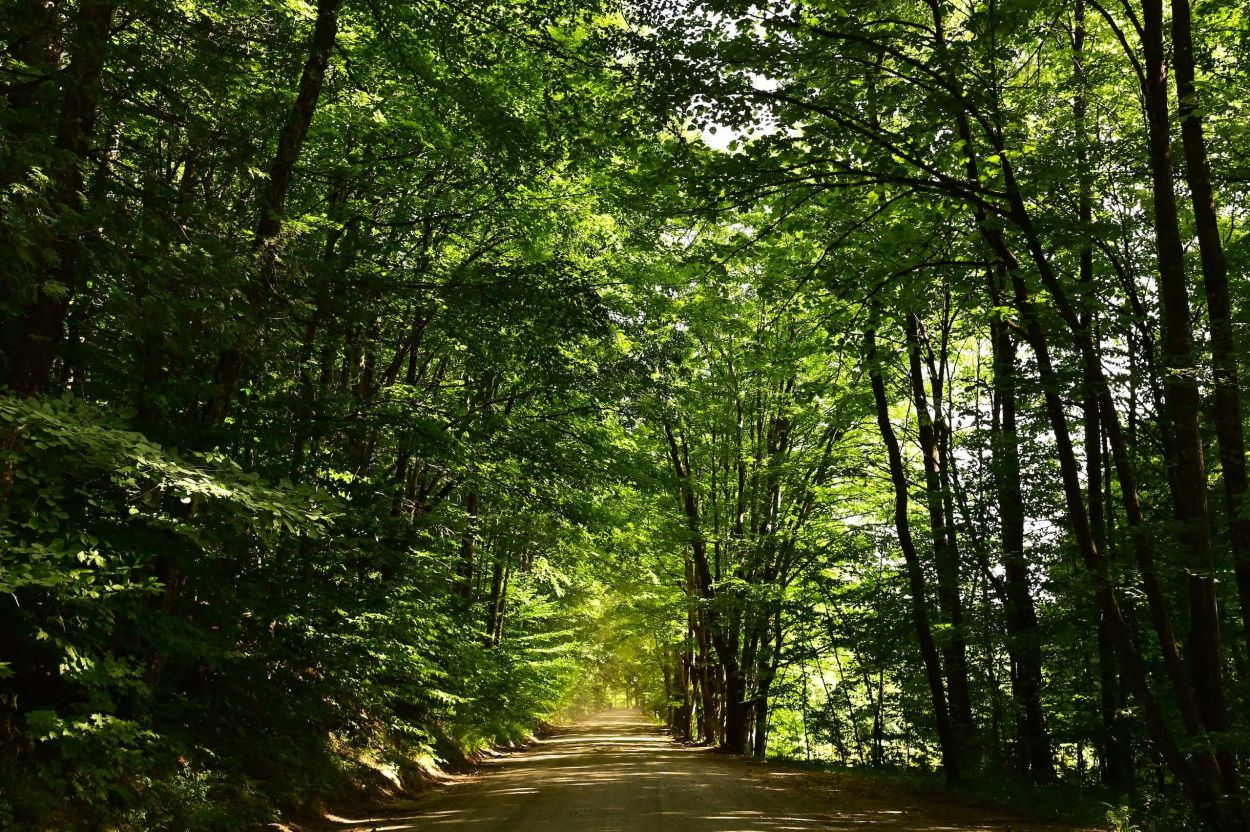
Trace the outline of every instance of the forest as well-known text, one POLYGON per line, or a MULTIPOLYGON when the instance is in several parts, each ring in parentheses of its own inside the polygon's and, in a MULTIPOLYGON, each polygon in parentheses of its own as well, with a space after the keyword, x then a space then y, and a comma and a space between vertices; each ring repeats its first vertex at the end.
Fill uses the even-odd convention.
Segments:
POLYGON ((1244 401, 1250 340, 1250 2, 1222 0, 1 0, 0 30, 0 829, 205 832, 260 828, 325 797, 520 740, 571 713, 636 703, 682 740, 741 755, 1014 792, 1033 802, 1091 805, 1114 831, 1250 830, 1250 497, 1244 401))

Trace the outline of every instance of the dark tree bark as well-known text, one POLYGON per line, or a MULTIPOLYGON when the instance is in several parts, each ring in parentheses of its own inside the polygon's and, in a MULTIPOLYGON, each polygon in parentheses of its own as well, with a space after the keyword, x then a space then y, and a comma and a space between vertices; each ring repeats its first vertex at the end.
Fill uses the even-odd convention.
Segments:
POLYGON ((961 780, 960 763, 961 755, 949 715, 940 657, 930 624, 927 606, 927 587, 918 552, 910 532, 908 483, 898 440, 889 416, 889 403, 877 353, 875 330, 869 329, 865 334, 865 347, 875 405, 877 425, 888 455, 890 473, 894 491, 894 520, 900 546, 907 566, 912 622, 918 638, 934 711, 945 777, 950 784, 961 780))
POLYGON ((959 583, 958 552, 952 520, 946 513, 940 469, 939 439, 929 405, 922 366, 918 316, 908 313, 905 326, 911 394, 917 415, 917 429, 923 461, 926 502, 929 516, 937 578, 938 606, 944 623, 949 625, 948 633, 940 646, 945 674, 952 738, 960 758, 960 771, 971 768, 972 747, 976 738, 976 727, 972 714, 968 676, 966 640, 963 630, 963 614, 959 583))
POLYGON ((784 634, 779 609, 774 611, 769 622, 765 626, 764 646, 760 653, 759 667, 757 674, 754 716, 755 721, 752 748, 752 758, 758 761, 766 760, 769 731, 769 716, 771 688, 779 666, 784 634))
MULTIPOLYGON (((1147 117, 1155 235, 1163 327, 1164 389, 1170 406, 1176 442, 1175 499, 1181 541, 1189 553, 1186 577, 1189 604, 1188 667, 1202 726, 1209 732, 1224 732, 1229 726, 1223 675, 1218 602, 1212 546, 1202 434, 1200 398, 1183 249, 1174 187, 1163 6, 1161 0, 1142 0, 1142 38, 1144 61, 1144 94, 1147 117)), ((1221 824, 1245 825, 1239 798, 1239 779, 1233 754, 1227 748, 1216 748, 1223 789, 1213 791, 1221 824)), ((1203 261, 1214 260, 1209 245, 1203 261)), ((1188 81, 1193 82, 1191 60, 1188 81)))
POLYGON ((507 586, 513 550, 510 546, 505 545, 496 553, 492 564, 491 583, 487 609, 486 631, 488 644, 493 646, 500 644, 500 632, 507 595, 507 586))
MULTIPOLYGON (((1082 235, 1091 235, 1093 201, 1092 182, 1089 166, 1087 114, 1088 110, 1085 67, 1086 11, 1084 0, 1077 0, 1074 9, 1074 24, 1072 33, 1073 69, 1076 85, 1073 100, 1073 115, 1078 171, 1078 221, 1082 235)), ((1090 523, 1096 547, 1110 557, 1104 514, 1110 503, 1104 501, 1102 439, 1098 391, 1086 382, 1082 390, 1083 438, 1090 523)), ((1093 613, 1097 620, 1098 667, 1100 684, 1100 713, 1104 726, 1101 773, 1104 783, 1115 785, 1119 781, 1117 735, 1114 729, 1119 684, 1106 614, 1095 606, 1093 613)), ((1085 242, 1080 251, 1078 282, 1081 302, 1080 323, 1084 331, 1092 332, 1094 313, 1098 300, 1094 284, 1093 251, 1091 243, 1085 242)))
MULTIPOLYGON (((737 646, 719 612, 710 603, 706 608, 706 622, 724 677, 724 734, 721 745, 726 752, 741 754, 745 752, 747 727, 745 698, 746 688, 738 655, 737 646)), ((678 439, 672 424, 666 419, 663 424, 674 472, 678 480, 683 512, 691 535, 690 546, 696 588, 702 601, 712 602, 716 596, 712 573, 707 551, 707 542, 702 531, 698 498, 691 477, 688 454, 678 439)))
MULTIPOLYGON (((1171 731, 1152 692, 1111 583, 1102 549, 1098 548, 1088 516, 1065 409, 1059 392, 1063 387, 1050 358, 1050 347, 1027 284, 1019 272, 1019 263, 997 227, 988 223, 984 206, 972 206, 982 239, 1009 277, 1017 308, 1024 322, 1023 332, 1036 357, 1048 421, 1055 436, 1065 502, 1082 559, 1095 581, 1097 598, 1126 681, 1132 690, 1158 752, 1191 801, 1206 818, 1219 825, 1217 806, 1224 789, 1218 766, 1209 745, 1194 752, 1196 768, 1192 768, 1171 731)), ((1024 236, 1028 251, 1070 334, 1080 357, 1084 386, 1097 391, 1100 419, 1110 442, 1120 482, 1122 497, 1156 632, 1189 733, 1201 734, 1190 687, 1181 665, 1166 606, 1153 567, 1150 539, 1146 536, 1133 469, 1129 461, 1113 399, 1086 328, 1082 327, 1044 252, 999 135, 991 134, 995 151, 1000 154, 1008 207, 1007 215, 1024 236)), ((975 147, 966 105, 962 100, 954 115, 959 134, 968 148, 975 147)), ((967 153, 968 182, 980 181, 976 153, 967 153)), ((932 4, 936 22, 940 21, 939 5, 932 4)))
POLYGON ((1242 617, 1243 637, 1250 651, 1250 506, 1246 495, 1250 493, 1240 395, 1238 358, 1234 336, 1227 262, 1220 233, 1196 80, 1190 0, 1171 0, 1173 59, 1184 160, 1185 179, 1189 189, 1203 273, 1213 370, 1212 421, 1218 442, 1228 518, 1229 538, 1235 561, 1235 572, 1242 617))
MULTIPOLYGON (((88 161, 102 87, 102 73, 109 46, 115 3, 96 0, 82 0, 75 19, 66 80, 63 84, 53 157, 49 164, 49 208, 60 213, 60 225, 49 246, 53 259, 34 290, 34 297, 25 301, 12 321, 6 322, 14 334, 0 337, 0 344, 11 351, 6 364, 8 387, 21 399, 44 392, 51 381, 54 364, 63 351, 67 313, 77 291, 83 249, 81 213, 84 208, 84 168, 88 161)), ((18 46, 18 57, 33 60, 35 71, 55 74, 56 49, 52 46, 55 11, 41 3, 30 4, 29 37, 18 46)), ((9 103, 37 114, 51 84, 45 82, 23 89, 13 88, 9 103)), ((6 504, 17 474, 15 460, 0 467, 0 508, 6 504)), ((23 435, 16 429, 0 438, 0 452, 17 452, 23 444, 23 435)), ((39 131, 37 123, 19 123, 19 131, 39 131)))
POLYGON ((55 261, 16 321, 18 339, 9 367, 9 385, 17 396, 26 397, 44 391, 50 380, 53 364, 62 351, 66 314, 77 290, 82 257, 81 224, 84 175, 98 112, 102 75, 109 44, 115 4, 98 0, 82 0, 75 18, 75 28, 70 47, 70 62, 63 91, 52 165, 50 205, 61 214, 59 230, 50 246, 55 261))
MULTIPOLYGON (((1041 639, 1029 579, 1025 548, 1025 513, 1022 495, 1016 396, 1017 374, 1015 341, 1006 322, 996 318, 991 321, 991 342, 995 399, 992 430, 993 480, 998 506, 1004 574, 1004 604, 1009 653, 1013 664, 1012 687, 1022 717, 1019 728, 1021 748, 1020 763, 1036 783, 1052 782, 1054 775, 1053 760, 1041 697, 1042 677, 1041 639)), ((996 305, 1002 306, 1001 279, 992 277, 996 305)))
POLYGON ((712 664, 704 613, 693 601, 701 596, 696 584, 693 562, 688 548, 683 551, 686 593, 692 604, 688 614, 688 624, 695 649, 692 679, 697 683, 700 703, 699 730, 701 741, 709 745, 717 744, 718 739, 717 724, 719 724, 715 685, 712 676, 712 664))
POLYGON ((1115 793, 1126 793, 1132 786, 1132 758, 1123 723, 1118 714, 1123 704, 1109 621, 1105 613, 1099 611, 1098 637, 1099 681, 1099 708, 1103 734, 1100 755, 1100 781, 1115 793))
MULTIPOLYGON (((998 229, 987 224, 983 207, 973 206, 983 238, 1010 275, 1017 306, 1026 322, 1024 333, 1038 360, 1050 423, 1059 441, 1060 465, 1068 507, 1083 559, 1099 584, 1099 604, 1106 611, 1122 669, 1146 720, 1161 755, 1196 807, 1221 828, 1228 828, 1236 813, 1225 796, 1224 776, 1200 715, 1201 710, 1179 656, 1165 599, 1153 567, 1152 544, 1145 527, 1135 477, 1105 374, 1087 328, 1083 327, 1047 256, 998 133, 990 133, 993 148, 1001 157, 1008 218, 1020 231, 1043 284, 1068 329, 1081 362, 1083 385, 1097 391, 1100 416, 1115 460, 1124 506, 1157 636, 1188 733, 1203 738, 1193 756, 1196 768, 1191 769, 1159 711, 1106 574, 1104 555, 1094 541, 1083 499, 1078 466, 1072 448, 1067 418, 1057 391, 1063 388, 1051 362, 1049 344, 1017 262, 998 229)), ((973 146, 966 108, 955 113, 960 136, 973 146)), ((969 182, 977 182, 976 157, 968 154, 969 182)))
MULTIPOLYGON (((1230 832, 1240 828, 1218 809, 1223 788, 1218 766, 1209 746, 1193 753, 1198 767, 1192 767, 1173 735, 1151 690, 1140 657, 1137 653, 1110 580, 1104 555, 1097 546, 1084 501, 1078 466, 1060 390, 1062 385, 1055 372, 1045 334, 1025 283, 1018 271, 1014 258, 997 235, 985 228, 983 232, 1005 264, 1012 281, 1017 306, 1025 323, 1024 331, 1036 358, 1048 419, 1055 438, 1066 505, 1073 534, 1086 567, 1095 581, 1097 598, 1105 618, 1122 670, 1133 692, 1156 749, 1193 804, 1216 828, 1230 832)), ((1175 643, 1169 641, 1170 632, 1158 632, 1162 646, 1175 652, 1175 643)), ((1122 490, 1135 496, 1133 484, 1122 482, 1122 490)), ((1112 419, 1107 426, 1118 427, 1118 421, 1112 419)), ((1126 507, 1133 502, 1126 499, 1126 507)))
POLYGON ((279 235, 283 224, 287 197, 297 161, 317 107, 338 30, 338 16, 343 0, 318 0, 316 17, 307 59, 299 82, 297 94, 280 132, 265 188, 261 191, 254 245, 258 263, 257 274, 246 284, 246 313, 250 325, 244 327, 233 343, 220 355, 214 381, 214 392, 206 407, 206 422, 219 426, 227 417, 239 382, 251 357, 257 329, 276 292, 279 235))
POLYGON ((472 597, 476 544, 478 535, 479 495, 476 487, 469 487, 465 496, 465 510, 466 516, 465 527, 463 531, 456 570, 456 594, 465 600, 472 597))

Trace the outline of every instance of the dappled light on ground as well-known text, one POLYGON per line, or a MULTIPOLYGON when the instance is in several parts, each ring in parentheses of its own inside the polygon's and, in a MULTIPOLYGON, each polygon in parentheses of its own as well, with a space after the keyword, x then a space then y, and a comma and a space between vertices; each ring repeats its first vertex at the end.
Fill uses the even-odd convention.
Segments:
POLYGON ((582 720, 569 730, 537 742, 532 748, 489 762, 478 776, 464 778, 391 812, 375 812, 362 819, 335 818, 324 828, 329 832, 398 832, 402 830, 488 830, 503 832, 756 832, 884 830, 899 832, 1058 832, 1062 827, 1024 821, 1008 813, 939 793, 927 793, 846 777, 753 764, 707 750, 677 746, 635 712, 609 712, 582 720))

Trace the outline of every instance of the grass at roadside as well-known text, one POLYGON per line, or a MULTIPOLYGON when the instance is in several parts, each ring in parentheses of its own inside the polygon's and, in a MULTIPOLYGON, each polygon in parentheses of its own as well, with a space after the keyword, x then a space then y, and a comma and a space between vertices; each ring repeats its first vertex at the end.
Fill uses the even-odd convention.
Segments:
POLYGON ((770 758, 769 762, 807 771, 826 772, 883 784, 894 784, 916 790, 936 790, 998 805, 1037 819, 1097 830, 1124 832, 1138 829, 1127 820, 1127 797, 1104 789, 1061 783, 1049 786, 1038 786, 1021 781, 1006 773, 1001 776, 979 778, 975 783, 949 787, 940 773, 889 769, 872 769, 843 766, 833 762, 780 757, 770 758))

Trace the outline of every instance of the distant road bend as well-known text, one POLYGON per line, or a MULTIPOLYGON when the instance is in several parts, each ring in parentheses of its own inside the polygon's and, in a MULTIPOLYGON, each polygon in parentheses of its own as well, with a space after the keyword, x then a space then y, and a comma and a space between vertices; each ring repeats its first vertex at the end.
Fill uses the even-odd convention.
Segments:
POLYGON ((678 746, 636 712, 605 712, 580 720, 567 730, 541 740, 528 749, 486 764, 476 776, 464 777, 419 798, 364 817, 334 818, 326 832, 396 832, 412 830, 503 832, 772 832, 808 830, 918 832, 1058 832, 1068 828, 1022 819, 1007 811, 942 793, 914 791, 865 779, 756 764, 699 749, 678 746))

